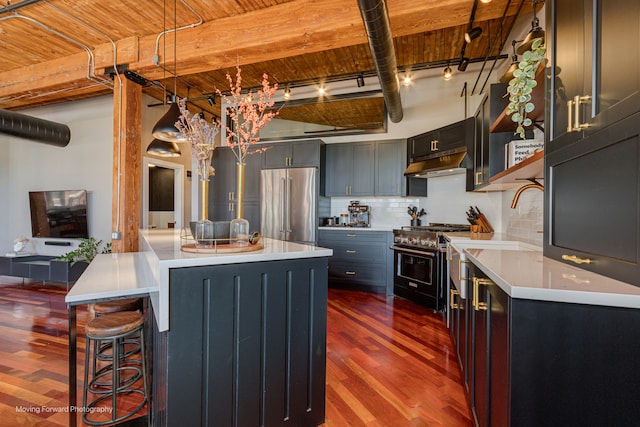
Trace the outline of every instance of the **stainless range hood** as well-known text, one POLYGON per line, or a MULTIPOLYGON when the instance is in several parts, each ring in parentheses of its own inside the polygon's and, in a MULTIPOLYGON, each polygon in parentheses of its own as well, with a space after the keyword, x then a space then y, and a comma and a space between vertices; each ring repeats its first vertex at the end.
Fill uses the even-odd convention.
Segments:
POLYGON ((466 147, 461 147, 456 149, 450 150, 445 152, 432 154, 414 162, 410 163, 404 173, 405 176, 410 177, 426 178, 438 176, 450 175, 463 173, 467 170, 460 166, 466 155, 466 147))

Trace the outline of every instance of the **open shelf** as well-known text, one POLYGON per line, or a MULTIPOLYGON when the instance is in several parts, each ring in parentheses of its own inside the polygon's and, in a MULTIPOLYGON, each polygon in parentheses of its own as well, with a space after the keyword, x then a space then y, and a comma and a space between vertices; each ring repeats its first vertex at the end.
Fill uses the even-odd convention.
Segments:
POLYGON ((544 151, 541 150, 532 156, 513 166, 495 175, 489 179, 489 184, 480 190, 484 191, 499 191, 508 190, 526 184, 528 180, 535 179, 540 179, 544 178, 544 151))
MULTIPOLYGON (((535 106, 534 110, 526 115, 534 122, 544 119, 544 91, 545 61, 543 61, 538 68, 536 72, 536 78, 537 84, 532 93, 532 101, 535 106)), ((517 126, 516 123, 511 120, 511 116, 506 114, 506 107, 491 125, 489 129, 489 133, 502 132, 515 132, 517 126)), ((527 129, 531 129, 533 125, 524 128, 527 129)))

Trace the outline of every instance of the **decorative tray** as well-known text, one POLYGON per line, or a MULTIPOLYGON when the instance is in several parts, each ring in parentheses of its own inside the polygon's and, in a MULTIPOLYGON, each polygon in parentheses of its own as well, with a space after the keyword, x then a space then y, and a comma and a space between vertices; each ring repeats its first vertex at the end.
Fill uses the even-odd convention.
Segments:
POLYGON ((232 245, 227 243, 223 244, 218 244, 211 246, 203 246, 193 243, 185 244, 181 246, 181 250, 186 252, 215 254, 218 253, 237 253, 258 251, 264 248, 262 241, 255 244, 249 244, 245 246, 232 245))

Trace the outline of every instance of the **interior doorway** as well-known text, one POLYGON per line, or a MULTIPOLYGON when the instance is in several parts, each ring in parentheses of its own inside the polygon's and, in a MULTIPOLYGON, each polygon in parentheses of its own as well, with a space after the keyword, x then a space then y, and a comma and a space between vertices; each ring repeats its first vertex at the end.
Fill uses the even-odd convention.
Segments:
POLYGON ((184 219, 184 203, 183 198, 184 180, 184 165, 148 157, 143 157, 142 228, 178 228, 183 227, 184 219))

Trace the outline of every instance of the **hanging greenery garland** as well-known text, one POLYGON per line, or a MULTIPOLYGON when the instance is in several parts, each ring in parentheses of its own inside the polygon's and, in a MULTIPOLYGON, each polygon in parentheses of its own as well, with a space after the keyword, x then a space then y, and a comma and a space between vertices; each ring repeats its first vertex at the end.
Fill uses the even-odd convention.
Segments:
POLYGON ((537 84, 536 77, 536 71, 541 63, 544 59, 546 50, 543 38, 534 40, 530 50, 523 53, 522 59, 513 74, 514 77, 509 81, 507 92, 509 96, 509 104, 507 108, 506 114, 511 116, 512 121, 518 124, 515 133, 524 139, 525 137, 525 127, 531 126, 532 120, 526 116, 534 110, 535 106, 532 100, 531 93, 537 84))

